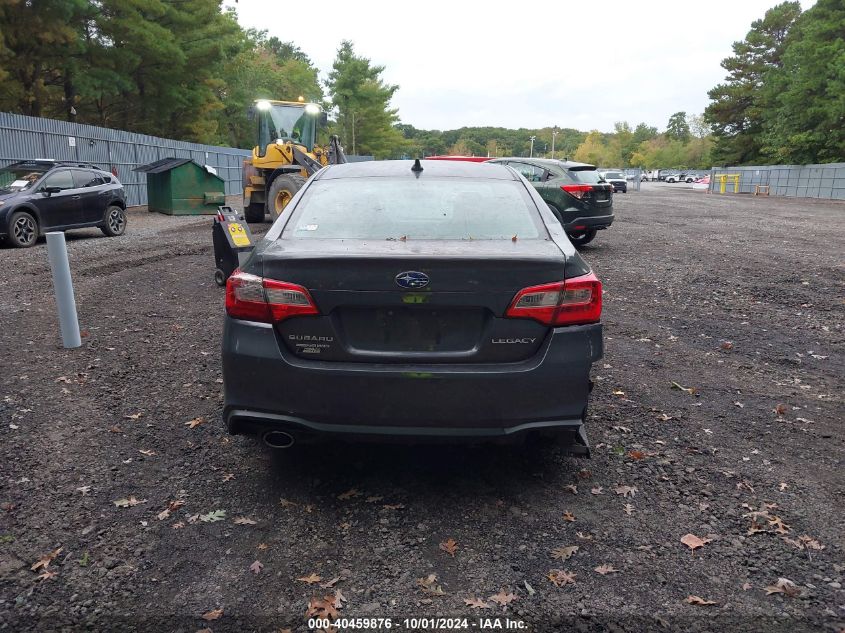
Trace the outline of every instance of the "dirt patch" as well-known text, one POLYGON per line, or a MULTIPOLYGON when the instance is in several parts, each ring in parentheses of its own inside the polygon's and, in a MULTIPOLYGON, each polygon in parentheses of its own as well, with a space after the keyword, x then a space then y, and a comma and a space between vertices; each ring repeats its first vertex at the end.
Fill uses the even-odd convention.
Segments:
POLYGON ((845 627, 843 504, 843 253, 845 249, 845 204, 709 195, 647 186, 643 192, 615 196, 617 222, 583 251, 605 284, 606 357, 597 365, 589 423, 594 459, 568 459, 552 448, 349 446, 337 444, 270 453, 248 438, 227 436, 220 421, 221 381, 219 352, 224 292, 213 284, 210 218, 174 218, 132 210, 126 236, 111 239, 83 230, 68 241, 85 344, 72 352, 60 348, 44 243, 28 250, 0 249, 0 451, 0 630, 254 631, 307 630, 308 600, 342 591, 342 616, 358 617, 468 616, 470 629, 479 617, 511 617, 532 630, 832 631, 845 627), (575 580, 557 586, 546 577, 552 569, 572 572, 575 580), (680 541, 689 532, 708 542, 693 550, 680 541), (568 559, 553 559, 552 549, 579 546, 568 559), (439 546, 449 538, 458 542, 453 556, 439 546), (706 607, 686 602, 690 595, 717 603, 706 607), (30 569, 38 560, 59 550, 46 566, 30 569), (224 615, 211 622, 200 617, 218 608, 224 615), (487 606, 473 609, 464 602, 475 597, 487 606), (437 576, 427 592, 417 580, 437 576), (299 579, 314 573, 322 578, 313 585, 299 579), (604 564, 619 571, 603 574, 593 571, 604 564))

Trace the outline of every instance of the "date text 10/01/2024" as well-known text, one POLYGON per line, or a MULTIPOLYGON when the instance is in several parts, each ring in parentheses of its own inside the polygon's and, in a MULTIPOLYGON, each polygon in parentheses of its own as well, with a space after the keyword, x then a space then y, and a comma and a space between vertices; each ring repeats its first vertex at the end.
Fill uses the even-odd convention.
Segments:
POLYGON ((369 630, 373 631, 394 629, 423 630, 528 630, 525 621, 510 618, 488 617, 472 619, 468 618, 413 618, 372 618, 340 618, 333 621, 328 619, 314 618, 308 620, 308 628, 312 630, 328 630, 332 626, 335 631, 354 630, 369 630))

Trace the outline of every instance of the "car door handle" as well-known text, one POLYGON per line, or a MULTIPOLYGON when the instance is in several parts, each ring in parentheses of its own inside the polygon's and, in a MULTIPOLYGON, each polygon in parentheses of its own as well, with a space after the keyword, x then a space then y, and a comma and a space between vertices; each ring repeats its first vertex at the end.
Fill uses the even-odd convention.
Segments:
POLYGON ((82 197, 79 195, 76 195, 72 196, 72 199, 79 199, 82 197))

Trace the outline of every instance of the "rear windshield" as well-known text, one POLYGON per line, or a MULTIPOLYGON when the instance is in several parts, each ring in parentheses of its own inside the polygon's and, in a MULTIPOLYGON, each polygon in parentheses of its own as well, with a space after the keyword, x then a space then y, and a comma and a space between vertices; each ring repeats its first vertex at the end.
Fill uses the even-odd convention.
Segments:
POLYGON ((589 169, 567 170, 568 175, 576 182, 592 184, 599 183, 601 180, 598 172, 594 167, 589 169))
POLYGON ((42 166, 34 165, 19 165, 0 169, 0 193, 8 193, 26 190, 31 188, 39 178, 44 175, 48 169, 42 166))
POLYGON ((283 231, 283 238, 311 239, 440 240, 504 240, 517 236, 521 239, 534 239, 540 236, 536 206, 521 183, 513 181, 458 179, 422 179, 357 178, 317 180, 308 188, 283 231))
POLYGON ((606 171, 605 176, 606 179, 610 178, 615 179, 624 179, 625 177, 624 173, 618 172, 607 172, 606 171))

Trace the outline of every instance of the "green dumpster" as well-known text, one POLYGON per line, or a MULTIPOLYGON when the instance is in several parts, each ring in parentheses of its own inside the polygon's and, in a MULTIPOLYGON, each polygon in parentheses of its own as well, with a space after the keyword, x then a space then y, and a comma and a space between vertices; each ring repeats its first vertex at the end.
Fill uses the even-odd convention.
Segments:
POLYGON ((136 168, 136 172, 147 173, 148 210, 170 215, 190 215, 215 214, 219 205, 225 204, 225 182, 208 167, 204 167, 187 158, 167 158, 136 168))

